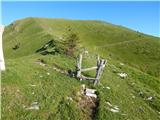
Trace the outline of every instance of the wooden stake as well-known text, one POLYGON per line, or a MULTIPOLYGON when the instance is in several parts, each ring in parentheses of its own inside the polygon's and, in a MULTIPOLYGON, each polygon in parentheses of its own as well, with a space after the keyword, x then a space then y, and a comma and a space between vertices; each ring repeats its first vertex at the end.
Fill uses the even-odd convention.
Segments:
POLYGON ((3 46, 2 41, 2 35, 4 31, 4 26, 2 25, 0 25, 0 71, 4 71, 5 69, 5 64, 3 52, 3 49, 2 44, 3 46))
POLYGON ((81 76, 81 70, 82 58, 82 54, 80 54, 77 60, 77 76, 75 76, 79 79, 81 76))
POLYGON ((94 86, 95 85, 99 83, 99 80, 102 74, 104 68, 106 64, 106 61, 102 59, 101 61, 100 59, 100 63, 98 67, 97 65, 98 69, 97 67, 96 77, 94 82, 94 86))
POLYGON ((97 68, 100 64, 100 58, 98 54, 97 59, 97 68))

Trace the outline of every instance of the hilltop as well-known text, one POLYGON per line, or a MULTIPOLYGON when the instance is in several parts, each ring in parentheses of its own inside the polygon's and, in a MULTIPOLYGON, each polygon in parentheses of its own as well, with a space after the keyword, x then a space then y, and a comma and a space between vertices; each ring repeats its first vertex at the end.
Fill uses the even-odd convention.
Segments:
MULTIPOLYGON (((24 115, 26 119, 74 119, 114 119, 131 119, 135 120, 140 119, 140 120, 151 119, 158 120, 160 117, 160 64, 160 41, 158 37, 148 35, 117 25, 112 24, 102 21, 92 21, 72 20, 58 19, 36 18, 27 18, 15 21, 6 27, 3 36, 3 45, 7 71, 2 72, 2 118, 7 119, 15 119, 18 115, 20 120, 24 115), (74 32, 79 38, 79 42, 80 48, 88 51, 89 55, 85 58, 83 66, 87 66, 95 64, 95 56, 98 54, 109 61, 102 76, 100 85, 96 86, 84 81, 82 82, 53 70, 53 69, 36 64, 37 60, 43 60, 47 66, 56 66, 64 70, 75 69, 76 61, 75 57, 68 56, 64 54, 60 53, 54 55, 50 54, 45 55, 35 52, 51 40, 53 40, 57 43, 61 43, 65 37, 70 31, 74 32), (78 106, 79 97, 77 94, 80 89, 82 83, 88 85, 89 87, 97 89, 99 100, 99 105, 98 105, 94 116, 88 116, 89 109, 84 107, 78 106), (40 111, 29 111, 24 109, 23 106, 27 106, 36 100, 40 105, 40 111), (117 113, 110 111, 111 105, 116 106, 121 110, 117 113), (123 79, 117 74, 123 72, 127 73, 127 77, 123 79), (71 97, 74 101, 69 101, 67 97, 71 97), (37 87, 33 87, 34 84, 37 87)), ((92 76, 93 72, 86 74, 92 76)))

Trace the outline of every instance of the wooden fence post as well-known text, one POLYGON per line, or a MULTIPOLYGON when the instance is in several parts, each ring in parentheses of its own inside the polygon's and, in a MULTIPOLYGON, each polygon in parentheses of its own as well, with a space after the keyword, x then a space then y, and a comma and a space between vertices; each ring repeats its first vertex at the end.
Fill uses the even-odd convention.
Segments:
POLYGON ((4 31, 4 26, 2 25, 0 25, 0 71, 4 71, 5 69, 5 64, 3 52, 3 48, 2 45, 3 47, 2 40, 2 35, 4 31))
POLYGON ((77 60, 77 76, 75 76, 79 79, 81 76, 81 71, 82 59, 82 54, 80 54, 77 60))
POLYGON ((102 74, 107 61, 103 59, 99 59, 101 58, 98 56, 97 57, 97 66, 89 67, 91 68, 86 68, 82 69, 82 54, 79 54, 79 56, 77 58, 76 74, 77 79, 82 80, 92 80, 94 83, 94 85, 98 84, 101 76, 102 74), (91 70, 95 70, 96 68, 96 74, 95 78, 87 77, 82 75, 81 72, 90 71, 91 70))
POLYGON ((102 74, 104 68, 106 64, 106 61, 102 59, 102 61, 101 59, 99 65, 97 65, 96 77, 94 82, 94 86, 95 85, 99 83, 99 80, 102 74))
POLYGON ((97 69, 100 64, 100 58, 98 54, 97 59, 97 69))

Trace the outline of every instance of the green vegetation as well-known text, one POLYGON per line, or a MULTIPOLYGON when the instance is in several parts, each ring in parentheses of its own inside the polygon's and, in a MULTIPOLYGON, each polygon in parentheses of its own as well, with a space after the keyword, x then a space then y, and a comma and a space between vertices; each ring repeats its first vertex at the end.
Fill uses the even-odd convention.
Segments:
POLYGON ((79 40, 78 36, 74 33, 68 33, 68 34, 64 41, 61 42, 61 47, 58 49, 60 49, 64 52, 61 52, 65 54, 68 56, 74 56, 76 51, 77 48, 78 50, 78 40, 79 40))
MULTIPOLYGON (((30 120, 34 119, 39 120, 87 120, 92 119, 99 120, 103 120, 107 119, 112 120, 156 120, 160 119, 160 43, 159 38, 147 35, 119 26, 100 21, 79 21, 59 19, 25 18, 27 19, 19 20, 6 27, 3 38, 4 44, 4 51, 6 66, 6 71, 2 71, 2 119, 8 120, 13 119, 13 120, 22 119, 30 120), (100 86, 94 86, 90 83, 85 81, 81 82, 75 79, 60 73, 53 69, 54 66, 58 67, 64 70, 75 70, 76 60, 72 55, 75 55, 82 50, 82 47, 90 52, 84 56, 83 67, 95 65, 96 61, 96 53, 108 60, 108 63, 100 80, 100 86), (85 84, 91 88, 96 88, 99 99, 99 105, 95 113, 94 117, 89 115, 88 109, 83 108, 78 105, 80 88, 82 84, 85 84), (34 102, 38 102, 39 106, 39 110, 30 110, 26 109, 34 102), (108 103, 118 107, 120 110, 116 113, 112 112, 108 103), (123 72, 127 73, 127 77, 123 79, 117 74, 123 72), (46 66, 38 64, 37 60, 43 60, 46 66), (68 50, 67 54, 59 51, 64 51, 68 50), (17 45, 16 49, 12 49, 17 45), (39 53, 47 53, 45 55, 39 53), (111 89, 107 89, 108 86, 111 89), (73 100, 67 99, 72 98, 73 100)), ((91 76, 95 74, 94 72, 87 72, 86 75, 91 76)))

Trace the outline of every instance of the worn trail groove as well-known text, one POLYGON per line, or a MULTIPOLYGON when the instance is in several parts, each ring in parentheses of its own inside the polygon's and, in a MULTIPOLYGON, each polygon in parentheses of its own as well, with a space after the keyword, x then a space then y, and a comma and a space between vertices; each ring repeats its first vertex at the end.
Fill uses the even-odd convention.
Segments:
POLYGON ((51 67, 44 63, 43 60, 39 59, 38 58, 38 62, 37 60, 36 63, 44 67, 47 67, 52 69, 56 71, 57 72, 61 73, 62 74, 68 75, 68 71, 64 70, 56 65, 55 63, 55 65, 51 67))
POLYGON ((81 94, 83 94, 82 98, 81 99, 78 103, 79 107, 83 109, 84 111, 85 109, 84 114, 89 117, 88 120, 94 120, 96 117, 97 112, 98 114, 99 101, 99 97, 98 97, 95 89, 91 89, 87 88, 84 84, 81 86, 81 94))

